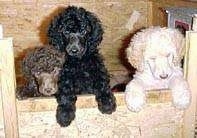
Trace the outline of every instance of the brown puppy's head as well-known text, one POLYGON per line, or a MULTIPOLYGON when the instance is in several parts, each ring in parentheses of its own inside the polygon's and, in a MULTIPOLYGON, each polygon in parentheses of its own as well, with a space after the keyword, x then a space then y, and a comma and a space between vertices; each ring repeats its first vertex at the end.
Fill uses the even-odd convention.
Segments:
POLYGON ((56 68, 50 73, 45 72, 39 73, 35 73, 35 77, 37 82, 38 82, 39 88, 39 92, 44 95, 49 96, 50 96, 56 93, 58 89, 57 83, 58 79, 58 75, 60 70, 60 68, 56 68))

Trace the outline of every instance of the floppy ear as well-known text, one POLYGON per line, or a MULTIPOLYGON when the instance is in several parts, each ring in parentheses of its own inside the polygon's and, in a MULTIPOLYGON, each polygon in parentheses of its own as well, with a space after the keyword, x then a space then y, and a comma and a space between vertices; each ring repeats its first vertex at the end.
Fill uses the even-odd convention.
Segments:
POLYGON ((48 28, 48 33, 47 35, 49 40, 49 44, 52 45, 58 50, 62 51, 62 50, 64 46, 63 35, 62 37, 63 33, 61 29, 62 25, 63 24, 61 24, 64 17, 63 18, 62 14, 57 15, 59 16, 54 17, 54 18, 51 22, 51 23, 48 28))
POLYGON ((139 72, 143 71, 144 67, 144 61, 143 52, 144 52, 142 44, 144 43, 138 42, 136 37, 138 37, 136 34, 133 39, 131 41, 129 46, 126 50, 126 54, 129 62, 133 67, 137 69, 137 71, 141 71, 139 72))
POLYGON ((54 77, 58 76, 61 69, 62 68, 55 67, 53 71, 50 73, 52 73, 54 77))
POLYGON ((100 21, 97 17, 97 16, 90 12, 86 11, 87 13, 86 15, 89 22, 89 24, 91 28, 91 29, 88 40, 88 45, 92 47, 93 46, 95 50, 95 46, 96 47, 99 45, 103 38, 103 34, 104 32, 100 21))

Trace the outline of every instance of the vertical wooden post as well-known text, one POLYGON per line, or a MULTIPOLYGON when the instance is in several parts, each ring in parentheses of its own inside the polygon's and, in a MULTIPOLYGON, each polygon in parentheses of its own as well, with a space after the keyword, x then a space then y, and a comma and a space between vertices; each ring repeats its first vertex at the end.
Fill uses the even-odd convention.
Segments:
POLYGON ((1 24, 0 27, 0 39, 3 39, 3 29, 1 24))
POLYGON ((17 138, 19 137, 18 132, 18 127, 17 112, 16 108, 15 89, 16 84, 15 77, 14 58, 13 49, 12 38, 7 38, 3 39, 4 38, 0 39, 0 77, 1 91, 2 105, 4 120, 4 124, 5 134, 6 138, 17 138))
POLYGON ((192 96, 192 98, 190 107, 185 111, 184 116, 183 134, 184 138, 194 138, 195 122, 196 115, 197 97, 197 31, 188 31, 186 35, 186 62, 185 72, 186 70, 185 76, 188 81, 191 90, 192 96))

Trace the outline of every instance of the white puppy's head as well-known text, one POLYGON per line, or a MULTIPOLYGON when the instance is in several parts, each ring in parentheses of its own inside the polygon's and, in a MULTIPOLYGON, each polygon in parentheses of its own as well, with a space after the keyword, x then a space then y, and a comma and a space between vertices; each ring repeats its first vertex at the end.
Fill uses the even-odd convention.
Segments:
POLYGON ((183 36, 178 30, 169 28, 151 27, 152 28, 145 29, 135 35, 131 41, 130 45, 127 49, 127 55, 128 59, 132 66, 133 66, 140 72, 144 71, 144 69, 149 69, 152 73, 153 76, 157 79, 165 79, 169 77, 173 72, 173 68, 177 66, 180 66, 180 62, 183 56, 185 41, 183 36))

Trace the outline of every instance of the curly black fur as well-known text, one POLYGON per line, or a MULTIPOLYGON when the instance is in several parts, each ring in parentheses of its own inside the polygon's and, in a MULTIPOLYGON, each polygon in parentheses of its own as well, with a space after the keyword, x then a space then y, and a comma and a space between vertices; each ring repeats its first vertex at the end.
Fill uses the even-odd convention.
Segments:
POLYGON ((83 8, 79 8, 72 6, 70 6, 53 19, 49 27, 48 32, 49 42, 57 49, 62 52, 67 52, 68 56, 67 61, 64 65, 62 70, 60 73, 60 78, 58 83, 59 87, 56 97, 58 104, 57 111, 56 115, 57 121, 61 126, 68 126, 75 117, 75 109, 76 111, 75 103, 77 99, 76 95, 86 93, 95 94, 98 105, 99 110, 103 113, 111 114, 116 109, 115 96, 111 93, 109 83, 109 75, 104 65, 103 60, 98 52, 97 46, 99 45, 102 40, 103 30, 99 19, 91 12, 87 11, 83 8))

